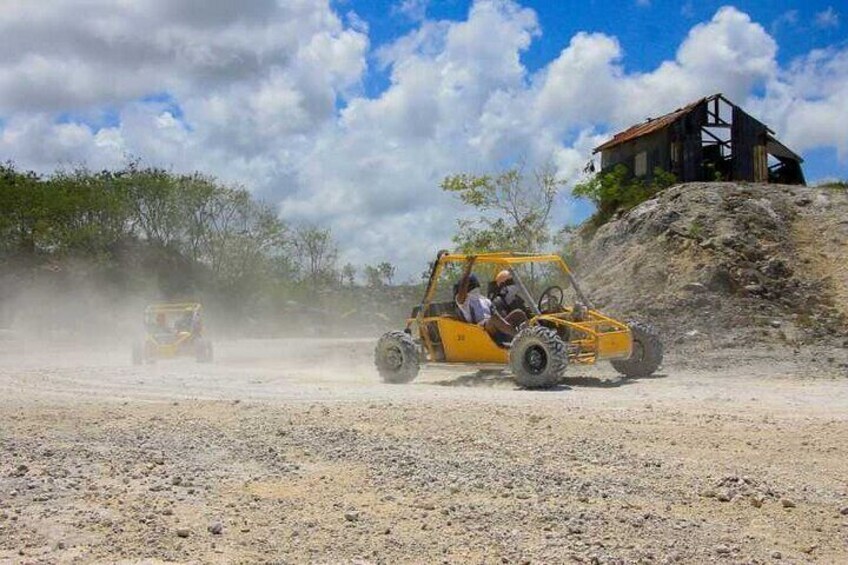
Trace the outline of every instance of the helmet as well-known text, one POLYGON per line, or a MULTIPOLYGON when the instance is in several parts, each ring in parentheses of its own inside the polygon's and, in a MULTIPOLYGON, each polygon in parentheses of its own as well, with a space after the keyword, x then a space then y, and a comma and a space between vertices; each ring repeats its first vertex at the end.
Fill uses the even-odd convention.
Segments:
POLYGON ((496 275, 495 280, 496 283, 499 287, 508 281, 511 280, 512 276, 511 272, 508 270, 502 270, 496 275))

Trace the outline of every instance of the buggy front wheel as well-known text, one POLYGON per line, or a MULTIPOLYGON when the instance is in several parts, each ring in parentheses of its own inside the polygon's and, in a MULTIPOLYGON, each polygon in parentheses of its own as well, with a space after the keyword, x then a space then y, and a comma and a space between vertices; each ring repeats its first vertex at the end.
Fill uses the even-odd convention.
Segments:
POLYGON ((543 326, 527 326, 517 334, 511 346, 509 360, 511 369, 519 386, 528 389, 538 389, 551 388, 558 383, 568 363, 568 354, 565 344, 555 331, 543 326))
POLYGON ((213 360, 213 349, 212 344, 209 340, 201 339, 195 343, 195 358, 198 363, 211 363, 213 360))

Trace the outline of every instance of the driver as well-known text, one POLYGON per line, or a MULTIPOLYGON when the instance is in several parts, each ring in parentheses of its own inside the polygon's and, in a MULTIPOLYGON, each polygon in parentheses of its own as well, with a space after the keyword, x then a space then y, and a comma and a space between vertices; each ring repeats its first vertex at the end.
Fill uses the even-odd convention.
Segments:
POLYGON ((155 323, 153 329, 154 333, 159 334, 168 334, 172 333, 172 328, 168 325, 166 316, 164 312, 157 312, 155 319, 155 323))
POLYGON ((455 300, 460 314, 465 322, 476 324, 484 328, 496 343, 505 343, 515 336, 517 326, 504 319, 493 306, 492 301, 481 294, 479 280, 476 275, 471 272, 475 259, 471 258, 468 262, 462 277, 455 287, 455 300))
POLYGON ((502 270, 495 276, 496 289, 493 301, 493 305, 498 312, 513 328, 517 328, 527 321, 526 304, 521 296, 519 286, 515 283, 512 273, 508 270, 502 270))
POLYGON ((192 311, 186 311, 176 323, 174 328, 179 332, 190 332, 192 329, 194 317, 192 311))

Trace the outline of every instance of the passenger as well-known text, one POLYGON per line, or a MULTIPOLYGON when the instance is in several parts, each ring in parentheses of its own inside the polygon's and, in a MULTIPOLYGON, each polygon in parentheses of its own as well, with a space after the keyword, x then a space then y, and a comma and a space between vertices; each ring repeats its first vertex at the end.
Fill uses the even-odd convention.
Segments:
POLYGON ((495 276, 496 290, 495 296, 492 302, 495 309, 511 327, 517 328, 527 321, 528 317, 526 304, 521 295, 519 286, 515 282, 512 273, 508 270, 502 270, 495 276))
POLYGON ((466 273, 456 286, 455 300, 461 316, 467 323, 481 324, 485 323, 491 316, 492 306, 491 300, 481 294, 480 289, 480 285, 478 277, 472 273, 466 273))
POLYGON ((508 342, 516 333, 516 326, 510 324, 493 308, 492 301, 481 294, 479 280, 471 271, 473 260, 468 263, 462 278, 456 286, 456 304, 462 318, 466 322, 476 324, 484 328, 491 337, 498 343, 508 342))

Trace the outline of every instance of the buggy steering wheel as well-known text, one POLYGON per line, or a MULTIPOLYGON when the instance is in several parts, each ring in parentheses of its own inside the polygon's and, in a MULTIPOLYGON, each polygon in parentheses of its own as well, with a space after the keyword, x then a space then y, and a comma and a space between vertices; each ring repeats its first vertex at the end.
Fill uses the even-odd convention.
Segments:
POLYGON ((555 308, 557 310, 562 310, 563 307, 564 293, 563 289, 559 286, 554 285, 545 289, 540 296, 538 303, 538 309, 540 312, 547 311, 551 311, 555 308), (548 307, 553 304, 553 308, 543 308, 543 305, 547 302, 548 307))

